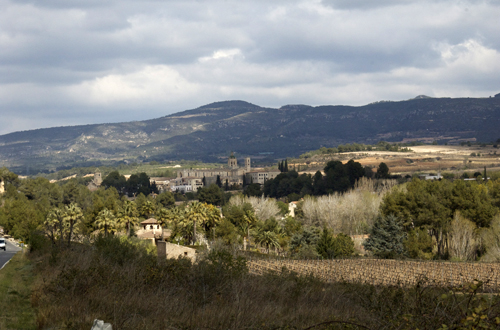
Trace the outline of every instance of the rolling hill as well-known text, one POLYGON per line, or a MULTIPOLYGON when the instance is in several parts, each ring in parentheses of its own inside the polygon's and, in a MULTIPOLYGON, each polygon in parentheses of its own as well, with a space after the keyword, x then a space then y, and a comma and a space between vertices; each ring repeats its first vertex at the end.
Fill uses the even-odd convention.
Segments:
POLYGON ((230 101, 218 102, 155 119, 111 124, 100 124, 49 128, 11 133, 0 136, 0 166, 6 166, 17 173, 53 170, 63 167, 88 166, 124 161, 178 160, 182 159, 210 161, 218 161, 234 150, 237 156, 266 157, 270 159, 293 156, 324 146, 329 147, 347 143, 375 143, 380 140, 391 141, 404 141, 419 140, 455 143, 468 140, 488 142, 500 139, 500 94, 489 98, 434 98, 419 96, 410 100, 394 102, 388 101, 378 102, 362 106, 328 106, 287 105, 278 109, 261 107, 244 101, 230 101))

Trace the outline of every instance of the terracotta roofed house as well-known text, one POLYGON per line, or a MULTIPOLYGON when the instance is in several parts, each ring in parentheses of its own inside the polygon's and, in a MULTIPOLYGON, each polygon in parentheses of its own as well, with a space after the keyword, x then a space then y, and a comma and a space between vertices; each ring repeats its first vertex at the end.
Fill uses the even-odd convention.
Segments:
POLYGON ((147 230, 160 230, 162 229, 161 226, 155 218, 149 218, 149 219, 142 221, 141 224, 142 229, 147 230))

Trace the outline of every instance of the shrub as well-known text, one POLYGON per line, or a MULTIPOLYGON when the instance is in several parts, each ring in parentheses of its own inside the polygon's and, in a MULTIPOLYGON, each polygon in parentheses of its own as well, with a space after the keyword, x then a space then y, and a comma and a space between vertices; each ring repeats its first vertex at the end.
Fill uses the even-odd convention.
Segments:
POLYGON ((118 237, 116 236, 110 236, 106 237, 102 235, 99 235, 94 242, 94 246, 96 250, 96 253, 105 258, 109 262, 120 265, 147 257, 154 257, 157 249, 150 243, 148 241, 140 240, 136 238, 129 238, 125 236, 118 237))

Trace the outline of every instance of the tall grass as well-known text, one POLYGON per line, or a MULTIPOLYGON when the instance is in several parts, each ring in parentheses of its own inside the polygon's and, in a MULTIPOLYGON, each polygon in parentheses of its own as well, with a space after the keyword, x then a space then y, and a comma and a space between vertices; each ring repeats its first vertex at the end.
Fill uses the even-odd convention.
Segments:
MULTIPOLYGON (((343 329, 349 324, 350 329, 434 329, 442 324, 455 325, 467 316, 467 298, 473 308, 479 305, 467 293, 443 298, 450 288, 439 288, 427 289, 420 286, 404 290, 396 287, 340 283, 325 284, 313 276, 300 276, 285 269, 258 276, 249 274, 246 261, 229 250, 216 247, 197 258, 197 262, 193 265, 189 259, 159 260, 140 246, 115 238, 101 239, 93 246, 75 246, 70 250, 33 254, 33 260, 36 264, 37 283, 31 302, 38 308, 37 327, 42 328, 89 329, 95 317, 113 323, 113 329, 306 329, 312 326, 316 329, 343 329)), ((499 308, 496 300, 490 299, 485 304, 486 321, 498 316, 499 308)))
POLYGON ((20 330, 25 329, 35 329, 35 311, 31 305, 31 289, 33 280, 32 263, 27 259, 23 253, 17 253, 11 260, 0 272, 0 329, 16 329, 20 330))

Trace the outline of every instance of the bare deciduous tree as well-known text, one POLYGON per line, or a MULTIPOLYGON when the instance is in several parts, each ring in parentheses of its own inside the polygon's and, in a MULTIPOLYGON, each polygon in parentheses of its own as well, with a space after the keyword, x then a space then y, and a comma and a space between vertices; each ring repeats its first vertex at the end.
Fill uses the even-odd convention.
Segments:
POLYGON ((482 243, 486 250, 485 255, 481 259, 482 261, 491 262, 496 262, 500 261, 500 215, 498 215, 493 218, 489 228, 482 228, 480 236, 482 243))
POLYGON ((379 208, 383 195, 393 187, 393 180, 384 180, 382 184, 378 183, 374 180, 363 178, 356 185, 354 189, 343 194, 334 194, 326 196, 314 197, 305 198, 302 208, 304 213, 304 223, 308 225, 326 226, 332 229, 337 233, 341 232, 352 235, 355 234, 365 234, 372 225, 374 220, 379 212, 379 208))
POLYGON ((449 252, 451 257, 464 261, 474 260, 477 248, 476 231, 476 225, 471 221, 464 217, 457 211, 454 216, 449 234, 449 252))
POLYGON ((245 203, 251 204, 255 212, 256 217, 260 220, 263 221, 273 217, 278 219, 279 217, 280 210, 277 203, 275 199, 262 196, 263 197, 248 197, 241 195, 236 195, 231 197, 229 204, 233 205, 240 206, 245 203))

